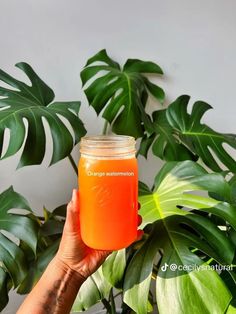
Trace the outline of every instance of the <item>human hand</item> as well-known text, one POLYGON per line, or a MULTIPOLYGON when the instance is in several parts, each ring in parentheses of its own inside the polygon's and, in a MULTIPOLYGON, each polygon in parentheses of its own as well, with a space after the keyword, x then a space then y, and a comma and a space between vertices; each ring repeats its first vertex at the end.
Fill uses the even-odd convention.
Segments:
MULTIPOLYGON (((73 190, 72 200, 69 203, 67 207, 67 213, 66 220, 63 232, 62 238, 59 249, 56 255, 56 259, 64 266, 62 267, 68 267, 85 280, 94 272, 98 269, 112 251, 100 250, 91 248, 86 245, 83 241, 81 237, 80 229, 79 212, 79 193, 77 190, 73 190)), ((141 238, 143 234, 143 230, 138 230, 138 236, 137 240, 141 238)), ((141 218, 139 215, 139 225, 141 222, 141 218)))

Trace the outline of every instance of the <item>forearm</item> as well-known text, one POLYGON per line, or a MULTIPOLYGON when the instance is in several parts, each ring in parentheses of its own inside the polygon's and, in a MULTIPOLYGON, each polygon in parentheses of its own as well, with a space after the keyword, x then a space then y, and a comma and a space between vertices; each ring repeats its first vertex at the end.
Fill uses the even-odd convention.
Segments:
POLYGON ((65 314, 70 313, 70 311, 77 294, 80 287, 84 281, 83 277, 79 277, 74 271, 64 265, 55 257, 50 263, 42 276, 39 281, 25 300, 16 314, 65 314))

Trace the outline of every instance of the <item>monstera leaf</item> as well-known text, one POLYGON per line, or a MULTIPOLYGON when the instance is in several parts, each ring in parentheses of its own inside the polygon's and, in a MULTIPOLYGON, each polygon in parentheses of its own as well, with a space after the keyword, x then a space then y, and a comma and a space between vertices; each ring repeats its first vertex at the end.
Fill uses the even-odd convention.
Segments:
POLYGON ((112 287, 122 288, 122 281, 125 269, 126 263, 125 253, 125 249, 123 249, 118 251, 114 251, 106 260, 100 268, 91 276, 90 276, 82 286, 78 294, 72 309, 73 312, 80 312, 88 309, 95 304, 104 299, 108 298, 110 291, 112 287))
POLYGON ((140 146, 139 153, 140 154, 147 158, 147 154, 150 147, 152 144, 152 150, 155 155, 162 159, 167 161, 171 161, 195 160, 197 159, 197 156, 192 153, 188 148, 179 141, 178 141, 173 133, 173 129, 168 122, 166 116, 166 108, 165 110, 161 110, 153 112, 153 127, 154 133, 149 136, 145 135, 142 139, 140 146))
POLYGON ((149 237, 143 245, 136 253, 128 266, 124 281, 124 301, 138 314, 147 313, 148 295, 154 262, 158 251, 163 254, 157 275, 156 284, 156 292, 157 302, 160 314, 183 314, 191 314, 196 312, 200 314, 213 313, 224 313, 229 305, 232 295, 222 279, 214 270, 208 269, 205 261, 201 257, 201 253, 213 259, 216 263, 223 265, 231 265, 235 252, 235 246, 229 237, 222 231, 207 217, 199 214, 203 212, 218 216, 229 224, 232 228, 236 229, 236 208, 225 202, 219 201, 198 192, 203 190, 215 192, 219 195, 230 195, 230 186, 220 174, 208 174, 202 167, 191 161, 170 162, 165 165, 156 177, 153 191, 149 190, 147 186, 141 184, 142 195, 139 200, 141 204, 140 214, 143 218, 143 226, 153 222, 153 228, 149 237))
POLYGON ((25 83, 18 80, 1 70, 0 71, 0 80, 12 88, 0 87, 0 157, 5 158, 11 156, 18 152, 23 145, 24 147, 18 167, 35 164, 40 164, 44 158, 46 141, 45 129, 43 123, 44 118, 47 122, 50 129, 53 142, 53 151, 51 161, 51 165, 68 156, 74 146, 86 132, 82 122, 78 117, 80 102, 75 101, 69 102, 57 102, 51 103, 54 98, 54 93, 37 75, 29 65, 25 63, 19 63, 15 65, 22 70, 29 78, 31 85, 25 83), (6 129, 10 129, 10 139, 4 154, 3 153, 3 147, 4 133, 6 129), (73 131, 72 135, 68 128, 61 119, 60 116, 64 117, 69 123, 73 131), (25 127, 24 120, 27 120, 28 128, 25 127))
POLYGON ((236 175, 234 175, 229 182, 230 186, 230 200, 229 198, 230 203, 232 203, 236 205, 236 175))
POLYGON ((156 64, 152 62, 135 59, 128 59, 122 69, 118 63, 114 61, 107 55, 106 50, 102 50, 89 59, 84 69, 81 73, 81 77, 83 85, 90 81, 93 78, 98 75, 89 85, 85 90, 86 95, 90 105, 92 105, 98 115, 104 108, 103 116, 108 122, 113 124, 112 129, 115 133, 120 134, 132 135, 137 138, 142 136, 145 128, 150 134, 152 130, 149 116, 145 111, 145 107, 148 96, 148 92, 162 104, 164 100, 164 91, 158 86, 154 84, 143 75, 143 73, 148 73, 163 74, 161 68, 156 64))
POLYGON ((108 298, 110 291, 112 287, 110 283, 104 277, 102 272, 102 268, 100 267, 96 272, 89 277, 87 279, 83 284, 80 289, 72 308, 72 312, 80 312, 84 311, 88 309, 92 306, 97 303, 101 300, 108 298))
MULTIPOLYGON (((66 205, 62 205, 51 211, 50 211, 44 207, 43 210, 43 217, 40 218, 40 226, 38 234, 38 243, 37 248, 36 257, 31 254, 27 251, 27 266, 28 270, 27 275, 21 283, 17 289, 17 293, 21 294, 25 294, 30 292, 39 279, 51 260, 55 255, 58 249, 65 220, 66 212, 66 205)), ((25 246, 24 242, 21 242, 20 245, 25 251, 25 246)))
POLYGON ((199 101, 194 103, 191 114, 187 113, 187 108, 190 97, 185 95, 180 97, 173 103, 169 106, 166 113, 167 119, 169 123, 182 142, 189 146, 192 151, 199 156, 208 167, 215 171, 221 171, 221 165, 218 164, 212 152, 213 152, 223 165, 233 172, 236 172, 236 162, 225 149, 222 145, 227 144, 235 149, 236 147, 236 136, 232 134, 223 134, 216 132, 206 125, 201 123, 201 119, 204 113, 212 107, 205 102, 199 101))
POLYGON ((236 172, 236 161, 230 155, 223 145, 227 145, 236 150, 236 136, 232 134, 224 134, 216 132, 205 124, 201 123, 201 119, 203 115, 211 106, 204 102, 198 101, 194 103, 191 114, 187 113, 187 108, 190 97, 186 95, 183 95, 178 98, 164 110, 155 111, 153 114, 153 126, 154 132, 152 135, 143 137, 140 148, 139 153, 147 158, 148 149, 152 146, 152 150, 155 155, 167 161, 196 160, 199 156, 205 164, 214 171, 221 171, 223 165, 232 172, 236 172), (217 158, 220 162, 218 164, 217 158))
POLYGON ((8 290, 9 290, 8 286, 8 282, 10 279, 9 275, 1 268, 0 269, 0 297, 1 295, 0 304, 0 311, 4 310, 3 309, 7 304, 9 299, 8 296, 8 290))
POLYGON ((25 294, 29 293, 40 278, 42 274, 48 265, 55 255, 58 249, 60 241, 60 239, 58 239, 54 241, 52 245, 48 246, 43 252, 37 252, 37 258, 32 260, 27 263, 27 275, 24 279, 19 286, 17 290, 17 293, 21 294, 25 294))
POLYGON ((36 250, 38 227, 35 221, 34 221, 24 214, 19 212, 22 209, 32 212, 26 200, 11 188, 7 190, 0 195, 0 294, 0 310, 3 309, 8 301, 8 291, 11 286, 16 287, 22 282, 27 274, 26 260, 24 252, 16 243, 16 239, 23 241, 35 254, 36 250), (9 209, 16 209, 17 208, 19 213, 11 213, 9 209))
POLYGON ((126 263, 126 254, 125 249, 120 249, 122 250, 115 251, 109 256, 103 264, 102 267, 103 275, 112 286, 118 288, 122 288, 122 284, 123 276, 125 271, 126 263))

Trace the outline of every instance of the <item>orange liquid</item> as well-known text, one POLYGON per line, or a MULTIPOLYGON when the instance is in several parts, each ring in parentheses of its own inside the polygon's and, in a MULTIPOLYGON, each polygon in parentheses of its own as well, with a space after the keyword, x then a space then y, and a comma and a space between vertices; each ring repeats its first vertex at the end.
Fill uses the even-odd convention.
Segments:
POLYGON ((106 160, 81 157, 79 165, 80 212, 81 234, 83 240, 88 246, 96 249, 111 250, 117 250, 128 246, 137 238, 137 199, 138 189, 137 166, 137 161, 135 158, 127 159, 112 159, 106 160))

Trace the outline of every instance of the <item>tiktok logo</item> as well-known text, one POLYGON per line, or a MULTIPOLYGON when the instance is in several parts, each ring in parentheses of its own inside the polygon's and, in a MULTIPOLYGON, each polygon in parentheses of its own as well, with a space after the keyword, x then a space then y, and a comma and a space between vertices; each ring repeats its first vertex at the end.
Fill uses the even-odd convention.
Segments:
POLYGON ((161 270, 164 272, 167 270, 169 265, 166 263, 162 266, 161 265, 161 270))

